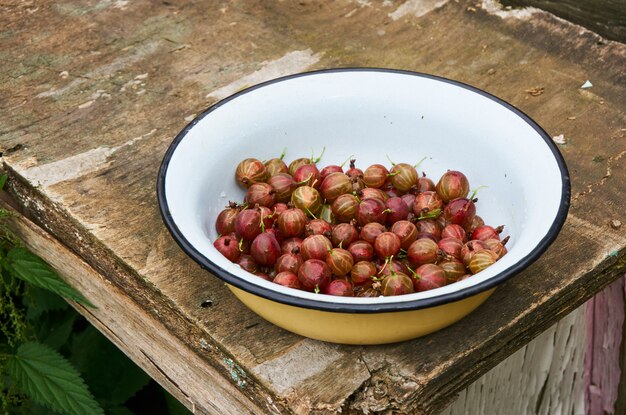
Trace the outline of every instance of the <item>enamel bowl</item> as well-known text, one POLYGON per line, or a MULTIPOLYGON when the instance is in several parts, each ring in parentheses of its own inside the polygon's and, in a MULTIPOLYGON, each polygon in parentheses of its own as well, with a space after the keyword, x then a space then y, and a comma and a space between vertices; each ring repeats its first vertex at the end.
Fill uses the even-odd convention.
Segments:
POLYGON ((158 177, 158 199, 165 224, 181 248, 200 265, 222 280, 243 303, 270 322, 300 335, 331 342, 353 344, 375 344, 395 342, 425 335, 454 323, 479 306, 497 286, 533 263, 555 239, 566 218, 570 194, 569 177, 563 158, 549 136, 530 118, 509 104, 479 89, 454 81, 430 75, 396 70, 359 68, 327 70, 288 76, 248 88, 212 106, 190 123, 175 139, 165 155, 158 177), (477 212, 489 225, 505 224, 505 235, 510 235, 508 254, 491 267, 465 280, 430 291, 401 296, 370 298, 351 298, 330 296, 291 289, 264 280, 243 270, 223 257, 212 245, 217 236, 214 225, 217 214, 231 201, 242 201, 246 192, 235 183, 234 171, 240 160, 251 157, 263 160, 278 156, 286 148, 286 161, 319 153, 325 147, 326 151, 319 165, 340 164, 353 154, 358 166, 363 168, 375 163, 388 165, 387 156, 395 162, 415 163, 425 157, 419 168, 435 181, 448 169, 461 170, 469 179, 471 188, 488 186, 480 190, 477 212))

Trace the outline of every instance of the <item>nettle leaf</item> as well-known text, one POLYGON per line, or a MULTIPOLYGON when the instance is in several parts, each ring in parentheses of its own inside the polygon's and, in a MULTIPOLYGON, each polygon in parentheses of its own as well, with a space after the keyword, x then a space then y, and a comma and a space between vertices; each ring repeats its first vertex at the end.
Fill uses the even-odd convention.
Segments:
POLYGON ((58 351, 62 346, 66 344, 72 332, 74 323, 79 314, 70 308, 66 310, 52 311, 44 313, 33 323, 33 330, 37 340, 41 343, 45 344, 58 351))
POLYGON ((16 354, 7 358, 5 362, 5 372, 26 396, 38 403, 47 406, 53 410, 70 415, 104 415, 104 411, 94 399, 83 380, 78 373, 64 357, 49 347, 39 343, 29 342, 19 346, 16 354))
POLYGON ((85 305, 93 307, 80 293, 63 281, 53 269, 39 257, 23 248, 15 247, 8 252, 5 264, 9 272, 15 277, 23 280, 37 287, 45 289, 57 294, 63 297, 71 299, 85 305))
POLYGON ((93 393, 99 401, 108 406, 114 406, 123 404, 149 383, 150 377, 137 366, 122 352, 93 326, 89 326, 83 331, 73 335, 70 350, 70 360, 83 375, 85 380, 90 386, 93 393))
POLYGON ((68 310, 69 305, 63 298, 56 294, 47 290, 30 285, 28 285, 22 300, 27 307, 27 317, 31 320, 35 320, 45 312, 61 310, 68 310))
POLYGON ((51 415, 50 409, 46 406, 40 405, 32 401, 28 401, 28 406, 27 413, 30 415, 51 415))

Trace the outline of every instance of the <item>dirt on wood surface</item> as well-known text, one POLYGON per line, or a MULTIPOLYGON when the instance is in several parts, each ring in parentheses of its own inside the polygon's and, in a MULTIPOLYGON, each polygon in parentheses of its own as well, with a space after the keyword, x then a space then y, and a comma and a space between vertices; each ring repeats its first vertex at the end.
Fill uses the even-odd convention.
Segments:
MULTIPOLYGON (((20 209, 89 264, 151 318, 158 319, 169 332, 264 413, 371 413, 377 411, 430 414, 442 410, 463 388, 624 273, 626 236, 611 221, 625 222, 626 104, 626 47, 542 12, 514 12, 497 9, 492 2, 340 1, 260 2, 105 1, 86 0, 78 2, 5 2, 0 7, 0 145, 4 170, 12 177, 7 187, 20 209), (552 136, 565 138, 560 146, 572 178, 572 205, 567 222, 557 241, 538 262, 500 288, 480 309, 450 328, 421 339, 389 346, 351 347, 326 344, 302 338, 267 323, 241 305, 224 286, 183 254, 162 224, 154 194, 157 169, 169 142, 194 116, 227 94, 266 79, 307 70, 347 66, 391 67, 436 74, 472 84, 509 101, 535 119, 552 136), (592 88, 579 88, 590 79, 592 88)), ((199 396, 188 396, 200 412, 215 413, 199 396)))

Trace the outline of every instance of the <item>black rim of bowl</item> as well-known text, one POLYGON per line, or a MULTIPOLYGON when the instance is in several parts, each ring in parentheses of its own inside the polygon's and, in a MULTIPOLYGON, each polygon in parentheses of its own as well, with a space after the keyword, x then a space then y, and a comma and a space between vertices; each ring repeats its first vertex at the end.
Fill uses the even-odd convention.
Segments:
POLYGON ((270 80, 253 86, 238 92, 212 105, 187 125, 175 138, 165 154, 158 173, 157 186, 157 198, 164 223, 182 250, 200 265, 227 283, 248 292, 270 300, 289 305, 305 308, 331 312, 362 313, 398 312, 438 306, 470 297, 495 287, 525 269, 540 257, 556 238, 566 219, 570 203, 570 179, 566 164, 559 150, 548 134, 534 121, 519 109, 501 99, 473 86, 439 76, 405 70, 382 68, 337 68, 299 73, 270 80), (428 298, 400 302, 384 303, 352 304, 311 300, 293 296, 269 289, 244 280, 216 265, 203 255, 185 238, 173 219, 168 206, 165 191, 165 181, 169 163, 178 145, 194 125, 217 108, 242 95, 268 85, 296 78, 331 73, 335 72, 378 72, 417 76, 451 84, 479 94, 503 106, 516 114, 532 127, 543 139, 552 153, 560 169, 562 180, 562 194, 558 212, 548 232, 531 252, 506 270, 483 282, 461 290, 428 298))

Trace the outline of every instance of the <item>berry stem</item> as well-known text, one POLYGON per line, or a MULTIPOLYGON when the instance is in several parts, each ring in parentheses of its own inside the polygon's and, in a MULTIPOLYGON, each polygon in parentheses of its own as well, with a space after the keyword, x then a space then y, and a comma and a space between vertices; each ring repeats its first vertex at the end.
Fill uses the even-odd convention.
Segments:
MULTIPOLYGON (((393 259, 393 255, 391 255, 391 256, 385 259, 385 262, 383 266, 379 272, 378 273, 379 275, 384 271, 387 266, 393 259)), ((392 271, 393 273, 393 270, 392 271)))
POLYGON ((312 219, 317 219, 317 217, 310 211, 308 207, 305 207, 306 210, 308 214, 312 217, 314 218, 312 219))
POLYGON ((354 157, 354 155, 350 155, 341 165, 338 166, 342 168, 343 168, 344 165, 354 157))
POLYGON ((308 177, 302 181, 298 182, 296 182, 296 185, 301 185, 305 184, 313 177, 313 173, 310 173, 308 177))
POLYGON ((387 153, 386 156, 386 157, 393 166, 397 165, 396 164, 396 163, 393 162, 388 155, 387 153))
POLYGON ((435 219, 439 217, 441 213, 441 209, 435 209, 424 213, 420 213, 420 215, 417 219, 418 221, 420 220, 431 219, 435 219))
POLYGON ((388 264, 388 259, 386 259, 384 264, 381 268, 377 274, 379 275, 384 271, 388 264))
POLYGON ((413 278, 417 279, 417 280, 421 279, 421 275, 420 277, 415 271, 410 268, 412 267, 407 266, 407 268, 411 273, 413 278))
POLYGON ((323 147, 323 149, 321 153, 318 157, 314 159, 313 156, 313 149, 312 151, 312 155, 311 160, 312 164, 315 164, 320 161, 325 151, 325 147, 323 147))
POLYGON ((482 186, 479 186, 473 190, 471 196, 470 195, 469 200, 473 200, 480 189, 484 188, 488 188, 488 186, 484 185, 480 185, 482 186))
POLYGON ((414 168, 418 169, 416 168, 426 159, 428 158, 426 157, 424 157, 414 165, 414 168))
POLYGON ((284 147, 282 152, 279 158, 281 160, 283 160, 286 154, 286 147, 284 147))

